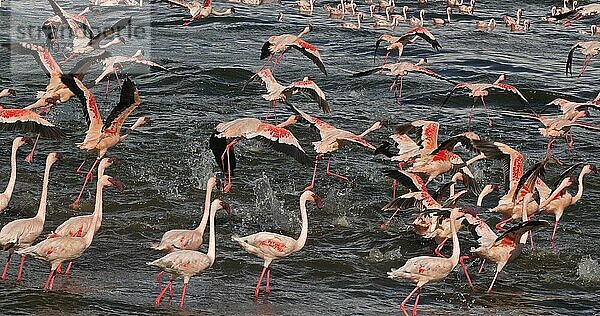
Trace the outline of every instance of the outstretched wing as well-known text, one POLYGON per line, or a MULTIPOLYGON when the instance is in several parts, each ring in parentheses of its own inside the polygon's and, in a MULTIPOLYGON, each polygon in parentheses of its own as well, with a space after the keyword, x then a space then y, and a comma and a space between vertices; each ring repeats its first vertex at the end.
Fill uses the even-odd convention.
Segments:
POLYGON ((385 170, 383 173, 387 176, 392 178, 396 180, 410 190, 414 192, 418 191, 422 191, 425 186, 421 178, 414 174, 406 171, 398 170, 385 170))
POLYGON ((2 44, 2 46, 12 53, 17 54, 25 54, 33 56, 37 62, 43 69, 47 76, 50 76, 63 73, 60 67, 56 62, 49 51, 45 48, 39 45, 25 42, 16 42, 18 43, 2 44))
POLYGON ((428 42, 436 51, 439 51, 442 47, 436 39, 435 37, 430 31, 423 27, 417 27, 417 28, 410 30, 403 36, 398 40, 401 41, 412 41, 415 36, 421 37, 422 38, 428 42))
POLYGON ((103 128, 103 133, 119 134, 124 123, 128 116, 138 107, 141 102, 138 89, 133 81, 127 77, 123 82, 119 102, 113 109, 105 121, 103 128))
POLYGON ((507 91, 517 95, 524 104, 529 104, 528 100, 525 98, 517 88, 511 85, 500 83, 496 83, 498 84, 493 84, 492 87, 498 89, 505 91, 507 91))
POLYGON ((193 8, 192 4, 186 1, 182 0, 163 0, 161 1, 167 2, 171 4, 175 5, 189 9, 191 9, 193 8))
POLYGON ((127 17, 129 18, 124 18, 120 20, 114 24, 109 28, 100 33, 91 39, 88 43, 89 46, 95 46, 99 45, 101 41, 105 39, 109 36, 113 34, 117 33, 122 30, 129 26, 131 23, 131 18, 133 17, 127 17))
MULTIPOLYGON (((319 52, 317 48, 311 44, 307 42, 297 38, 291 46, 297 49, 307 57, 314 63, 317 65, 321 72, 327 76, 327 72, 324 65, 319 52)), ((263 48, 264 51, 264 45, 263 48)))
POLYGON ((303 164, 307 164, 311 161, 293 134, 285 128, 266 123, 262 123, 258 125, 257 130, 246 134, 246 138, 253 138, 257 137, 274 149, 291 157, 303 164))
POLYGON ((527 232, 535 228, 541 227, 545 227, 549 225, 547 221, 539 220, 529 220, 531 221, 522 222, 517 225, 512 227, 496 238, 494 244, 497 245, 497 244, 510 242, 515 244, 518 243, 522 235, 527 232))
POLYGON ((289 86, 284 89, 282 93, 285 94, 289 92, 295 93, 298 92, 302 92, 308 94, 312 100, 316 102, 320 108, 324 113, 330 113, 331 111, 327 100, 324 93, 320 88, 314 81, 310 80, 303 80, 294 82, 289 86))
POLYGON ((226 154, 224 160, 221 160, 221 158, 224 153, 227 146, 227 141, 226 137, 218 137, 219 131, 214 131, 211 135, 209 142, 209 146, 215 158, 215 160, 221 171, 225 173, 231 171, 235 170, 236 166, 236 159, 233 145, 228 152, 228 157, 226 154))
POLYGON ((53 0, 49 0, 49 2, 54 12, 60 19, 63 25, 68 28, 71 35, 74 35, 74 32, 71 27, 66 17, 66 12, 53 0))
POLYGON ((40 134, 42 138, 55 139, 61 139, 65 137, 65 135, 60 129, 49 122, 33 111, 25 109, 0 109, 0 130, 9 131, 31 132, 40 134))
POLYGON ((371 75, 382 71, 383 69, 384 71, 384 67, 378 67, 364 71, 352 74, 351 76, 354 77, 361 77, 371 75))
POLYGON ((84 115, 89 126, 84 143, 91 139, 95 139, 99 137, 102 129, 102 120, 94 96, 86 86, 78 79, 69 74, 61 75, 61 80, 79 99, 82 105, 83 105, 84 115))
POLYGON ((567 58, 565 72, 566 70, 566 76, 572 76, 572 64, 574 51, 578 48, 581 47, 579 42, 578 42, 574 45, 573 45, 569 51, 567 58))

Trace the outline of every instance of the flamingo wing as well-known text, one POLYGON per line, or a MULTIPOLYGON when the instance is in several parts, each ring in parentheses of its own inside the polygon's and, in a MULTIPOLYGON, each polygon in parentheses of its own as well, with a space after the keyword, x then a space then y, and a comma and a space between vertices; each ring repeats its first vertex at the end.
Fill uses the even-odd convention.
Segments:
POLYGON ((338 139, 347 141, 362 145, 363 146, 373 150, 376 150, 377 148, 362 138, 352 133, 347 132, 349 133, 341 133, 343 134, 338 137, 338 139))
POLYGON ((415 207, 418 207, 423 208, 423 206, 420 200, 413 196, 407 196, 403 195, 391 201, 382 207, 382 211, 394 211, 403 209, 407 209, 415 207))
POLYGON ((462 82, 464 83, 458 83, 450 92, 444 100, 440 107, 443 107, 449 100, 452 95, 457 89, 466 88, 470 85, 470 83, 466 83, 462 82))
POLYGON ((271 147, 276 150, 290 156, 299 162, 305 164, 311 161, 293 134, 287 129, 266 123, 262 123, 258 125, 257 130, 246 134, 246 138, 250 139, 251 138, 258 137, 265 142, 271 147))
POLYGON ((17 54, 23 54, 32 55, 45 72, 48 77, 52 76, 54 74, 62 74, 62 71, 60 67, 56 62, 49 51, 45 48, 41 46, 35 44, 24 42, 16 42, 18 43, 2 44, 2 46, 12 53, 17 54))
POLYGON ((535 164, 527 171, 522 175, 513 193, 512 201, 515 202, 521 197, 520 194, 521 190, 525 190, 532 193, 534 192, 535 184, 538 178, 542 179, 546 171, 548 163, 551 161, 556 161, 555 158, 548 157, 535 164))
POLYGON ((550 224, 546 221, 542 220, 532 220, 520 223, 517 225, 512 227, 497 237, 495 241, 494 240, 494 245, 505 244, 514 244, 518 243, 522 235, 527 232, 535 228, 548 226, 550 224))
POLYGON ((424 184, 421 178, 414 174, 406 171, 398 170, 385 170, 383 173, 387 176, 393 178, 399 182, 411 191, 415 192, 423 190, 424 184))
POLYGON ((576 163, 567 169, 562 173, 559 176, 554 182, 553 186, 556 187, 558 187, 563 180, 564 179, 571 176, 575 169, 576 169, 585 163, 583 162, 579 162, 577 163, 576 163))
POLYGON ((469 230, 473 236, 477 238, 477 242, 482 246, 491 246, 498 237, 494 231, 490 227, 486 222, 474 214, 466 213, 464 216, 467 221, 469 230))
POLYGON ((109 28, 98 34, 94 37, 88 42, 88 45, 94 47, 99 45, 101 41, 105 39, 113 34, 117 33, 129 26, 131 23, 131 18, 133 17, 127 17, 129 18, 124 18, 118 21, 109 28))
POLYGON ((61 139, 66 136, 60 129, 49 122, 33 111, 25 109, 0 109, 0 130, 9 131, 13 131, 17 130, 23 132, 32 132, 40 134, 42 137, 50 139, 61 139))
POLYGON ((63 25, 68 28, 71 35, 74 35, 75 33, 66 17, 67 13, 53 0, 49 0, 49 4, 50 4, 54 12, 60 19, 63 25))
POLYGON ((220 159, 224 153, 228 144, 226 137, 218 137, 219 131, 214 131, 209 140, 209 146, 215 158, 215 160, 221 171, 225 173, 232 171, 236 169, 236 158, 234 149, 233 145, 228 152, 229 159, 229 163, 227 163, 227 156, 224 161, 220 159))
POLYGON ((385 68, 381 66, 379 67, 378 67, 364 71, 352 74, 351 76, 354 77, 361 77, 371 75, 383 71, 385 68))
POLYGON ((451 82, 450 80, 446 78, 427 68, 421 66, 415 65, 414 64, 411 71, 425 74, 434 78, 446 81, 451 82))
POLYGON ((436 51, 438 51, 443 48, 442 47, 436 39, 435 37, 430 31, 423 27, 418 27, 408 31, 405 35, 401 37, 398 41, 413 41, 416 36, 420 37, 427 41, 436 51))
POLYGON ((464 146, 469 150, 472 151, 476 151, 472 144, 472 139, 463 135, 459 135, 452 137, 441 143, 435 150, 429 154, 434 155, 438 153, 443 150, 449 151, 453 151, 454 147, 460 144, 464 146))
POLYGON ((572 76, 572 67, 573 55, 576 49, 582 47, 580 42, 577 42, 577 43, 573 45, 569 51, 567 58, 565 73, 566 71, 566 76, 572 76))
POLYGON ((119 102, 113 109, 105 121, 103 128, 103 133, 110 133, 119 135, 121 129, 128 116, 140 105, 141 101, 139 96, 139 92, 134 82, 130 79, 127 76, 123 82, 119 102))
MULTIPOLYGON (((327 72, 324 65, 319 52, 317 48, 311 44, 305 41, 300 39, 296 39, 290 46, 295 48, 305 55, 307 57, 314 63, 317 65, 321 72, 327 76, 327 72)), ((263 48, 264 51, 264 45, 263 48)))
POLYGON ((86 137, 86 141, 84 143, 89 140, 98 138, 101 132, 103 123, 96 102, 94 95, 91 92, 79 79, 67 74, 61 76, 61 80, 79 99, 84 108, 84 115, 89 126, 86 137))
POLYGON ((294 82, 289 86, 282 91, 283 94, 290 92, 292 93, 301 92, 308 94, 312 100, 316 102, 321 110, 325 113, 330 113, 331 111, 327 100, 324 93, 320 88, 314 81, 310 80, 303 80, 294 82))
POLYGON ((582 122, 571 122, 570 125, 572 126, 576 126, 592 130, 600 130, 600 126, 598 126, 582 122))
POLYGON ((529 104, 528 100, 525 98, 517 88, 511 85, 501 83, 497 83, 497 84, 492 85, 492 87, 498 89, 510 92, 517 95, 524 104, 529 104))
POLYGON ((76 77, 81 81, 85 75, 89 70, 91 66, 104 60, 111 56, 110 52, 104 50, 101 54, 84 58, 78 61, 77 63, 69 73, 76 77))
POLYGON ((211 6, 212 0, 204 0, 203 4, 202 5, 203 9, 204 8, 211 6))
POLYGON ((318 129, 321 137, 326 137, 326 135, 325 131, 334 129, 336 128, 326 122, 312 116, 299 109, 299 108, 292 104, 288 103, 286 103, 290 108, 294 112, 299 115, 310 124, 317 129, 318 129))

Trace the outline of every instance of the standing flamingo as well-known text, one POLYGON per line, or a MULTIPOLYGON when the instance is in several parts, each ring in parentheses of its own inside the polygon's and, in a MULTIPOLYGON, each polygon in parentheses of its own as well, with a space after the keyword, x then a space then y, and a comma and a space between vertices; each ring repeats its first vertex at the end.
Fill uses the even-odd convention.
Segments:
POLYGON ((134 110, 138 107, 141 102, 138 90, 134 82, 126 77, 123 83, 119 102, 113 109, 105 121, 103 122, 94 96, 88 88, 78 79, 69 75, 62 75, 61 80, 79 99, 84 108, 84 113, 89 126, 87 133, 83 143, 79 144, 79 148, 88 151, 94 151, 98 153, 96 160, 86 175, 84 183, 80 192, 75 201, 71 204, 71 208, 77 209, 85 187, 90 178, 95 167, 105 155, 107 151, 129 136, 132 131, 147 123, 150 120, 146 117, 140 117, 128 130, 124 135, 119 134, 125 121, 134 110))
MULTIPOLYGON (((11 222, 5 225, 0 231, 0 247, 4 250, 9 252, 7 261, 1 277, 2 281, 6 280, 7 273, 9 266, 10 260, 14 251, 23 249, 29 247, 39 236, 42 233, 46 215, 47 198, 50 170, 55 162, 63 159, 62 154, 54 152, 49 154, 46 160, 41 197, 39 207, 36 216, 32 218, 20 219, 11 222)), ((26 257, 22 254, 17 278, 17 282, 21 282, 22 270, 26 257)))
MULTIPOLYGON (((44 290, 52 290, 54 282, 56 268, 65 261, 71 261, 80 257, 83 253, 91 244, 94 235, 93 230, 89 230, 84 236, 66 236, 46 239, 35 245, 16 251, 19 255, 29 255, 35 258, 50 262, 51 266, 50 274, 44 286, 44 290)), ((120 188, 121 184, 116 185, 116 180, 109 176, 105 175, 98 180, 96 202, 102 204, 102 189, 106 186, 116 186, 120 188)), ((95 227, 96 223, 100 218, 94 217, 90 226, 95 227)))
MULTIPOLYGON (((179 308, 184 309, 184 302, 188 284, 191 277, 203 271, 212 266, 215 260, 216 251, 215 230, 215 225, 214 220, 216 212, 221 209, 225 209, 229 215, 230 209, 228 204, 216 198, 211 204, 210 211, 210 222, 209 243, 207 255, 203 253, 193 250, 180 250, 172 252, 157 260, 146 263, 158 267, 162 270, 176 276, 183 276, 184 280, 184 284, 182 296, 179 308)), ((154 302, 159 306, 163 296, 165 295, 167 289, 172 287, 173 277, 169 283, 161 292, 154 302)))
MULTIPOLYGON (((296 113, 301 116, 309 123, 318 129, 320 134, 321 140, 313 143, 314 148, 317 153, 315 160, 315 164, 311 184, 304 190, 312 190, 314 186, 318 161, 326 154, 330 154, 337 150, 343 145, 349 143, 355 143, 376 151, 374 146, 362 138, 371 132, 383 127, 382 121, 377 121, 369 128, 357 135, 351 132, 339 129, 317 118, 313 117, 291 104, 289 104, 290 108, 296 113)), ((332 176, 348 181, 350 180, 346 177, 330 172, 330 165, 331 157, 329 157, 327 167, 326 174, 332 176)))
POLYGON ((285 34, 277 36, 270 36, 261 49, 261 54, 260 58, 261 60, 269 57, 269 61, 273 58, 275 54, 280 53, 280 56, 275 61, 275 66, 279 62, 285 53, 292 47, 298 50, 316 64, 322 73, 323 72, 327 76, 327 72, 321 58, 320 53, 316 47, 301 39, 300 38, 312 30, 312 25, 310 24, 304 28, 302 32, 297 35, 289 34, 285 34))
POLYGON ((403 266, 397 269, 392 269, 392 271, 387 273, 389 278, 394 279, 406 279, 412 282, 417 282, 416 286, 402 302, 400 306, 404 314, 408 315, 405 305, 412 296, 419 290, 413 308, 413 315, 416 315, 417 305, 419 300, 421 288, 428 283, 442 280, 455 268, 459 261, 460 249, 455 220, 460 216, 461 211, 458 209, 452 209, 450 219, 450 225, 452 233, 453 248, 451 257, 447 258, 425 256, 421 256, 409 259, 403 266))
POLYGON ((236 159, 232 146, 241 140, 248 139, 257 138, 265 142, 276 150, 292 157, 299 162, 303 164, 308 163, 310 160, 292 133, 283 127, 293 124, 297 121, 297 117, 292 114, 286 121, 276 125, 261 122, 259 119, 251 118, 242 118, 231 121, 218 124, 210 138, 209 145, 215 157, 216 162, 223 173, 227 172, 227 178, 224 177, 224 184, 223 191, 228 192, 231 188, 232 184, 231 179, 231 173, 236 167, 236 159))
MULTIPOLYGON (((586 164, 582 169, 578 178, 578 188, 577 192, 574 196, 566 191, 567 186, 562 182, 549 197, 540 203, 539 209, 544 213, 554 214, 555 220, 551 242, 552 249, 554 250, 555 246, 555 237, 558 224, 566 208, 578 202, 582 197, 584 189, 584 185, 583 180, 586 175, 591 173, 595 173, 597 169, 595 165, 586 164)), ((577 164, 573 167, 579 166, 577 164)))
POLYGON ((233 237, 232 239, 248 252, 263 259, 264 259, 263 269, 254 292, 254 296, 258 297, 261 285, 265 272, 267 272, 266 281, 265 294, 270 294, 270 265, 272 261, 284 258, 302 249, 307 239, 308 229, 308 220, 306 206, 306 201, 313 201, 319 209, 322 208, 322 201, 317 195, 310 191, 304 191, 300 197, 300 210, 302 223, 300 236, 297 240, 290 237, 274 233, 266 232, 260 232, 244 237, 233 237))
POLYGON ((16 156, 18 148, 25 144, 33 144, 32 140, 29 138, 22 137, 18 137, 13 140, 12 144, 11 155, 11 171, 8 183, 6 188, 3 193, 0 194, 0 214, 7 208, 12 196, 12 195, 16 181, 17 169, 16 156))

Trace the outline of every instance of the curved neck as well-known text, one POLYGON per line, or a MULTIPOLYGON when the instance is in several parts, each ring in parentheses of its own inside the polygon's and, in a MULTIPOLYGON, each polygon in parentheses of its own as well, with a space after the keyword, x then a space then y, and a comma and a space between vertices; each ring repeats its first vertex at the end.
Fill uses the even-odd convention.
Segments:
POLYGON ((359 14, 357 18, 358 25, 358 29, 362 28, 361 27, 361 18, 359 14))
POLYGON ((46 209, 47 203, 47 197, 49 178, 50 171, 52 164, 46 164, 44 174, 42 190, 40 202, 36 217, 40 219, 41 219, 43 223, 45 220, 46 209))
POLYGON ((103 191, 103 186, 99 180, 97 186, 95 209, 95 214, 100 216, 92 216, 92 222, 89 229, 83 237, 85 239, 86 245, 90 245, 92 241, 93 237, 95 233, 95 228, 97 223, 102 220, 101 216, 102 212, 102 205, 103 201, 102 197, 103 191))
POLYGON ((216 248, 215 233, 214 216, 215 218, 216 209, 211 209, 210 214, 210 218, 209 239, 209 245, 207 255, 210 258, 211 264, 214 262, 216 254, 216 248))
POLYGON ((579 176, 578 179, 578 190, 576 194, 573 198, 572 200, 572 204, 573 204, 580 200, 583 194, 584 186, 583 179, 586 174, 582 171, 579 176))
POLYGON ((8 184, 3 194, 7 196, 9 200, 12 195, 14 188, 16 180, 16 171, 17 173, 16 166, 17 166, 16 157, 18 146, 13 145, 11 152, 11 172, 8 184))
POLYGON ((211 207, 211 200, 213 185, 208 185, 206 189, 207 191, 205 196, 205 200, 204 211, 199 225, 196 229, 202 236, 204 232, 210 215, 211 207))
POLYGON ((297 239, 295 248, 298 250, 302 249, 306 242, 308 230, 308 222, 306 206, 306 198, 302 198, 301 200, 300 198, 300 208, 302 224, 301 227, 301 232, 299 238, 297 239))
POLYGON ((450 223, 452 234, 452 240, 453 244, 452 253, 451 257, 449 258, 451 261, 453 266, 457 265, 459 261, 460 252, 460 248, 459 241, 456 230, 456 220, 452 218, 450 219, 450 223))

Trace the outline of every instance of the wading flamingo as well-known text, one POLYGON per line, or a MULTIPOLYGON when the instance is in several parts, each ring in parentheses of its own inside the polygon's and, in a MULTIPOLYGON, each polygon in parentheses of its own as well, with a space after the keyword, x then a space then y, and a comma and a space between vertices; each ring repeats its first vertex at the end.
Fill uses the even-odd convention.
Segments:
POLYGON ((12 196, 12 195, 16 181, 17 171, 17 164, 16 160, 17 152, 18 148, 26 144, 34 144, 30 138, 21 137, 17 137, 12 141, 11 154, 11 161, 10 159, 11 167, 11 171, 8 183, 3 193, 0 194, 0 214, 7 208, 12 196))

